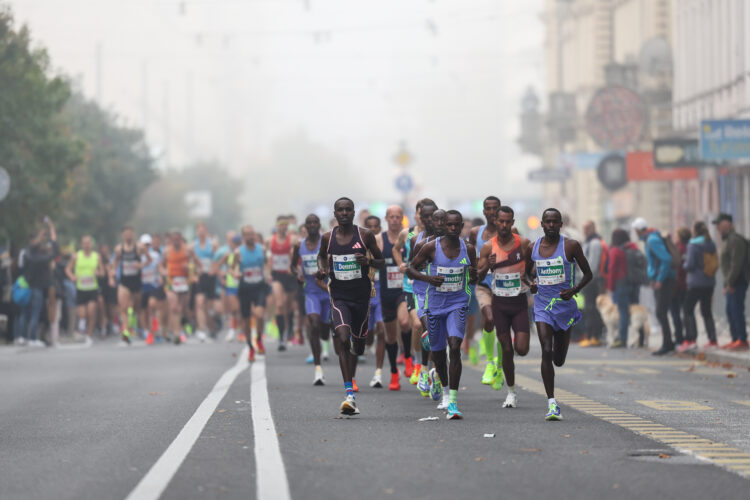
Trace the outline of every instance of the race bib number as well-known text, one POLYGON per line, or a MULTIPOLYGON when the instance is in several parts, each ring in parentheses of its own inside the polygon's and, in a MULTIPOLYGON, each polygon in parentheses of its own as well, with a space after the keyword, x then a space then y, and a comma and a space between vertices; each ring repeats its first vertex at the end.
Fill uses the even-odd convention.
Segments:
POLYGON ((201 272, 204 273, 209 273, 211 270, 211 259, 209 258, 203 258, 203 257, 199 259, 201 267, 201 272))
POLYGON ((565 282, 565 276, 564 263, 561 257, 557 257, 556 259, 544 259, 536 261, 537 279, 538 284, 542 286, 557 285, 565 282))
POLYGON ((371 270, 372 277, 372 281, 375 283, 379 283, 380 279, 380 274, 378 270, 375 270, 374 273, 371 270))
POLYGON ((301 256, 302 260, 303 274, 307 276, 314 276, 318 271, 317 255, 311 254, 309 255, 305 255, 301 256))
POLYGON ((147 284, 158 284, 158 279, 157 275, 156 270, 152 269, 144 269, 142 272, 142 281, 147 284))
POLYGON ((361 267, 357 261, 354 254, 349 254, 345 255, 332 255, 334 275, 335 279, 343 281, 358 279, 362 278, 362 274, 361 267))
POLYGON ((521 291, 521 280, 520 273, 513 273, 505 274, 497 272, 493 276, 493 294, 500 297, 514 297, 519 295, 521 291))
POLYGON ((290 256, 287 254, 282 255, 280 254, 273 254, 272 257, 272 270, 275 271, 288 272, 290 267, 290 256))
POLYGON ((388 289, 399 289, 403 288, 403 279, 404 275, 400 271, 398 266, 386 266, 387 286, 388 289))
POLYGON ((248 268, 243 271, 243 281, 248 284, 255 284, 260 283, 263 279, 263 275, 262 268, 256 267, 248 268))
POLYGON ((84 276, 79 278, 79 284, 80 282, 79 288, 82 289, 92 289, 96 287, 96 280, 94 276, 84 276))
POLYGON ((189 287, 188 282, 186 277, 180 276, 171 278, 171 287, 174 292, 179 293, 183 293, 189 291, 189 287))
POLYGON ((437 266, 437 276, 442 276, 444 279, 442 286, 435 288, 439 292, 457 292, 463 290, 464 286, 464 281, 465 267, 447 267, 437 266))
POLYGON ((139 270, 138 266, 138 262, 133 260, 129 260, 125 261, 122 261, 122 274, 125 276, 133 276, 138 274, 139 270))

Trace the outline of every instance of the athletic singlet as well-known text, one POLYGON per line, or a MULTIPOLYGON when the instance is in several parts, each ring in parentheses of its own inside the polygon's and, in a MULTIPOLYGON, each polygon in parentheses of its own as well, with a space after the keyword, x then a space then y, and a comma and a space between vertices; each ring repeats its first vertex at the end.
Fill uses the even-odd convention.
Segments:
POLYGON ((121 246, 120 265, 120 274, 121 278, 132 278, 140 275, 140 270, 138 266, 139 260, 137 249, 135 244, 131 250, 127 251, 126 252, 124 244, 121 246))
POLYGON ((532 253, 532 259, 536 266, 537 282, 539 295, 548 299, 560 299, 560 291, 574 287, 575 264, 566 259, 564 247, 565 237, 561 234, 559 238, 558 245, 553 255, 549 257, 541 257, 539 253, 539 248, 542 236, 535 242, 532 253))
POLYGON ((177 252, 173 244, 169 249, 169 253, 167 257, 167 272, 169 284, 172 291, 179 293, 183 293, 189 291, 189 286, 187 278, 189 273, 188 266, 187 247, 183 244, 177 252))
POLYGON ((210 238, 207 238, 202 249, 198 240, 195 241, 194 246, 194 251, 198 259, 201 264, 201 274, 206 274, 210 272, 213 259, 214 255, 213 256, 212 245, 210 238))
POLYGON ((232 272, 232 268, 234 264, 235 254, 231 249, 228 251, 232 252, 227 256, 226 265, 227 269, 225 273, 225 287, 228 289, 236 289, 239 283, 235 277, 232 272))
POLYGON ((323 296, 327 295, 326 291, 322 289, 316 284, 315 275, 318 271, 318 266, 317 259, 321 243, 321 239, 319 236, 316 246, 314 250, 308 250, 305 238, 301 241, 299 251, 303 275, 305 280, 304 288, 305 294, 311 295, 313 294, 323 296))
MULTIPOLYGON (((156 250, 150 248, 149 255, 151 258, 151 263, 142 267, 142 285, 145 290, 153 290, 159 286, 159 278, 158 269, 161 259, 161 254, 156 250)), ((146 259, 146 255, 142 255, 142 262, 145 263, 146 259)))
POLYGON ((335 298, 354 301, 369 302, 372 286, 369 276, 369 265, 360 265, 355 258, 355 253, 366 255, 367 249, 361 236, 361 230, 357 225, 353 225, 354 233, 348 243, 342 245, 335 240, 339 227, 333 227, 327 249, 330 281, 329 286, 331 298, 335 298))
MULTIPOLYGON (((408 267, 411 257, 411 247, 410 243, 411 239, 415 236, 414 230, 416 227, 411 228, 409 233, 407 235, 406 241, 403 249, 404 259, 405 265, 408 267)), ((410 278, 404 273, 403 284, 403 291, 406 293, 413 293, 413 286, 414 280, 410 278)))
POLYGON ((242 274, 241 281, 241 285, 256 285, 264 282, 263 269, 265 258, 262 246, 256 243, 252 249, 249 249, 245 243, 240 248, 240 270, 242 274))
MULTIPOLYGON (((483 238, 483 234, 486 228, 486 224, 482 224, 477 232, 476 245, 476 253, 478 258, 480 254, 481 249, 486 242, 483 238)), ((489 272, 484 280, 480 283, 485 285, 489 288, 492 288, 492 278, 489 272)))
POLYGON ((497 237, 491 239, 492 252, 496 257, 496 263, 491 269, 490 274, 493 294, 498 297, 515 297, 528 291, 528 287, 521 279, 525 273, 525 261, 521 244, 521 237, 516 234, 512 234, 514 241, 513 247, 507 252, 501 248, 497 237))
MULTIPOLYGON (((416 280, 412 285, 412 290, 416 296, 417 295, 424 296, 425 292, 427 292, 427 282, 425 281, 416 280)), ((414 248, 416 249, 419 242, 427 238, 424 233, 424 230, 417 235, 417 239, 414 242, 414 248)), ((427 267, 427 274, 431 273, 430 272, 429 264, 427 267)))
POLYGON ((99 262, 99 254, 93 250, 87 257, 83 250, 77 251, 76 262, 74 268, 74 273, 77 279, 76 286, 76 290, 87 291, 98 290, 98 284, 96 276, 96 272, 99 262))
POLYGON ((277 235, 275 233, 271 239, 270 249, 271 253, 271 267, 272 271, 283 273, 289 273, 290 264, 291 238, 290 234, 287 234, 284 242, 280 244, 277 239, 277 235))
POLYGON ((469 285, 469 270, 470 263, 465 242, 459 238, 460 250, 456 258, 448 258, 443 251, 440 236, 435 241, 435 256, 428 269, 428 274, 432 276, 444 276, 443 285, 436 287, 429 285, 425 295, 425 309, 434 315, 452 311, 458 308, 467 306, 471 297, 471 291, 469 285))
POLYGON ((388 237, 387 231, 382 232, 383 251, 383 255, 385 259, 385 266, 378 271, 379 279, 380 283, 379 290, 382 296, 391 298, 399 296, 403 292, 404 276, 395 262, 393 258, 393 249, 394 245, 390 241, 388 237))

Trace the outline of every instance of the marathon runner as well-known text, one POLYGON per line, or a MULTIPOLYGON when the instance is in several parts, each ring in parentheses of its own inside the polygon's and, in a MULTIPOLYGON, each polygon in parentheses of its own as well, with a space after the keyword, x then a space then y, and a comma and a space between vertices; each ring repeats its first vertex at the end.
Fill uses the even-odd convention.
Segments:
MULTIPOLYGON (((393 348, 386 344, 382 308, 380 285, 380 272, 371 272, 371 278, 373 282, 374 294, 370 300, 370 306, 368 327, 371 332, 374 332, 376 344, 375 348, 376 356, 376 370, 370 383, 370 387, 377 388, 382 388, 382 371, 386 350, 388 351, 389 362, 391 367, 391 381, 389 387, 390 390, 400 390, 396 360, 398 349, 397 343, 393 348), (394 383, 394 369, 395 371, 395 386, 394 383)), ((365 219, 365 225, 375 236, 378 246, 382 252, 381 227, 381 222, 379 217, 372 215, 368 215, 365 219)))
MULTIPOLYGON (((244 243, 234 253, 233 263, 234 275, 239 281, 238 294, 240 306, 242 329, 249 348, 248 360, 252 362, 255 358, 255 350, 253 343, 251 316, 255 319, 256 331, 256 344, 258 348, 258 354, 265 354, 262 338, 263 332, 266 299, 270 292, 269 281, 265 271, 265 255, 262 244, 258 243, 258 239, 252 226, 246 225, 241 230, 244 243)), ((224 261, 228 259, 230 255, 226 255, 224 261)))
POLYGON ((233 341, 237 333, 239 310, 239 304, 238 291, 239 281, 234 275, 233 269, 235 257, 235 253, 242 243, 242 237, 233 230, 226 232, 226 244, 217 250, 219 273, 219 280, 221 285, 224 319, 223 324, 228 325, 227 334, 224 340, 228 342, 233 341))
POLYGON ((112 265, 113 257, 111 254, 109 245, 103 243, 98 246, 98 252, 104 268, 104 276, 97 276, 98 287, 100 291, 98 298, 99 316, 99 334, 103 337, 110 334, 118 323, 117 288, 114 286, 115 282, 114 271, 112 265))
MULTIPOLYGON (((154 337, 161 338, 163 329, 167 322, 167 315, 166 296, 163 286, 163 281, 159 271, 159 265, 161 261, 161 254, 158 236, 152 237, 148 234, 143 234, 140 239, 140 243, 150 258, 150 262, 142 267, 142 284, 141 307, 141 327, 148 332, 147 339, 148 345, 154 341, 154 337)), ((146 256, 141 257, 145 264, 146 256)))
POLYGON ((178 344, 185 340, 184 332, 182 332, 182 317, 187 315, 190 296, 190 287, 189 283, 190 273, 190 263, 194 264, 200 270, 201 264, 191 247, 187 246, 181 232, 177 230, 171 233, 170 240, 166 246, 160 264, 160 273, 166 277, 167 297, 170 312, 169 321, 169 332, 175 336, 174 341, 178 344))
POLYGON ((291 266, 292 273, 298 277, 298 281, 303 285, 305 297, 305 308, 308 325, 308 336, 314 364, 314 374, 313 385, 320 386, 326 384, 321 363, 321 339, 327 341, 330 335, 331 311, 329 294, 326 281, 317 280, 318 265, 317 260, 321 245, 320 220, 316 214, 310 214, 305 218, 306 237, 294 245, 291 266), (297 266, 301 260, 301 269, 297 266))
POLYGON ((334 204, 334 214, 339 225, 323 235, 318 258, 318 279, 322 280, 328 275, 330 279, 329 286, 335 335, 334 344, 337 353, 346 391, 346 398, 339 407, 343 415, 355 415, 361 413, 355 401, 352 377, 358 355, 362 355, 365 349, 368 324, 369 302, 373 287, 368 275, 370 266, 379 269, 384 265, 384 259, 372 232, 353 224, 355 214, 354 203, 349 198, 341 197, 334 204), (371 260, 366 257, 368 249, 372 256, 371 260))
MULTIPOLYGON (((380 283, 381 305, 385 329, 386 350, 391 349, 396 353, 398 349, 398 339, 399 331, 402 340, 404 356, 404 373, 405 377, 411 377, 414 368, 412 355, 410 318, 403 292, 404 280, 404 275, 394 257, 394 247, 402 231, 403 211, 399 205, 391 205, 386 211, 387 230, 380 234, 383 255, 385 259, 385 267, 380 270, 380 283)), ((397 367, 392 365, 391 390, 400 390, 397 367)), ((389 350, 389 360, 391 354, 389 350)))
POLYGON ((477 280, 476 251, 471 243, 466 243, 460 238, 463 222, 461 213, 454 210, 447 210, 445 220, 445 235, 428 242, 421 248, 410 264, 407 272, 414 279, 428 284, 424 304, 428 327, 430 349, 442 387, 449 387, 448 394, 443 390, 443 400, 437 408, 447 410, 447 419, 462 419, 463 415, 457 406, 457 395, 462 370, 461 347, 465 330, 465 317, 471 293, 469 285, 477 280), (446 348, 450 348, 450 378, 446 361, 446 348), (426 274, 417 271, 429 263, 426 274))
MULTIPOLYGON (((488 275, 484 280, 477 283, 475 292, 481 316, 482 328, 482 344, 486 357, 487 363, 480 383, 488 385, 492 384, 497 370, 497 362, 495 352, 495 330, 492 312, 492 278, 488 275)), ((472 229, 468 241, 473 244, 477 251, 477 257, 485 243, 497 236, 497 228, 495 224, 497 213, 501 205, 500 199, 494 196, 487 196, 483 202, 483 214, 487 223, 472 229)), ((500 382, 502 388, 502 372, 500 382)), ((469 334, 473 336, 473 331, 469 334)))
POLYGON ((291 263, 290 259, 292 246, 297 243, 297 239, 288 234, 289 219, 281 214, 277 217, 276 228, 276 233, 272 234, 266 241, 265 246, 266 255, 270 255, 269 264, 271 270, 273 302, 275 306, 276 320, 279 332, 279 340, 278 351, 286 350, 285 339, 289 341, 292 337, 292 315, 297 287, 297 281, 290 271, 291 263))
POLYGON ((542 351, 541 373, 548 399, 548 410, 545 420, 562 420, 561 412, 554 397, 554 369, 553 364, 559 367, 564 365, 570 341, 570 333, 572 326, 580 320, 582 316, 573 297, 592 280, 592 273, 579 242, 562 236, 560 231, 563 224, 561 212, 554 208, 548 208, 543 212, 541 224, 545 235, 536 240, 528 259, 536 265, 537 282, 530 291, 537 294, 534 300, 534 316, 542 351), (575 263, 579 266, 584 276, 579 284, 575 285, 575 263))
POLYGON ((194 244, 194 253, 200 262, 200 271, 195 289, 194 306, 197 325, 196 337, 201 341, 206 341, 207 337, 209 311, 212 310, 213 302, 218 299, 216 292, 216 269, 214 263, 214 254, 217 247, 209 234, 205 223, 201 222, 196 225, 196 234, 197 238, 194 244))
POLYGON ((113 268, 119 272, 119 283, 117 289, 118 302, 121 325, 120 323, 123 345, 131 344, 131 337, 138 325, 137 319, 140 308, 140 298, 142 287, 141 270, 144 265, 150 264, 151 258, 146 251, 135 242, 133 227, 125 226, 122 231, 122 242, 115 247, 113 268))
POLYGON ((529 288, 527 276, 531 270, 529 255, 531 251, 531 245, 528 239, 521 237, 513 232, 514 220, 514 210, 508 206, 501 206, 496 216, 495 223, 497 236, 484 244, 480 251, 478 266, 478 279, 483 281, 489 270, 492 286, 492 314, 499 343, 501 347, 500 356, 502 367, 498 367, 492 387, 499 391, 503 384, 503 371, 507 381, 508 395, 502 407, 506 408, 515 408, 517 404, 513 355, 515 350, 520 356, 524 356, 529 352, 530 328, 527 294, 529 288), (511 338, 511 327, 515 337, 511 338))
POLYGON ((99 295, 99 288, 97 278, 105 276, 105 269, 100 255, 92 249, 92 237, 86 234, 81 240, 81 249, 72 256, 65 269, 68 279, 76 285, 76 301, 77 315, 79 320, 78 327, 78 332, 83 333, 85 324, 86 343, 90 344, 96 320, 97 308, 97 303, 99 295))

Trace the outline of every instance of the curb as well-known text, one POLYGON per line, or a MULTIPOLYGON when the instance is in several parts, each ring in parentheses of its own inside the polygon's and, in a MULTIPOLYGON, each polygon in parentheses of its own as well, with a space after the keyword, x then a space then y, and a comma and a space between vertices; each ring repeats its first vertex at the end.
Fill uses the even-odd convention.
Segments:
POLYGON ((698 361, 713 363, 729 363, 734 367, 746 368, 750 369, 750 352, 736 352, 717 350, 710 350, 697 354, 692 354, 688 356, 683 355, 679 357, 688 357, 698 361))

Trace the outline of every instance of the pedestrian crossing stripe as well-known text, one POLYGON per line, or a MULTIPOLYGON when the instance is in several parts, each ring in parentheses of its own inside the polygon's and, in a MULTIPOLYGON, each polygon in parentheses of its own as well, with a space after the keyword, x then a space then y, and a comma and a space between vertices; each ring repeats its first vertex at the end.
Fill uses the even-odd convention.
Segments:
MULTIPOLYGON (((585 413, 671 447, 679 451, 696 457, 725 469, 746 478, 750 478, 750 456, 745 457, 745 453, 739 449, 666 426, 624 411, 618 416, 596 416, 597 413, 616 410, 612 407, 594 400, 556 387, 556 397, 557 401, 583 413, 585 413), (726 453, 728 456, 717 456, 712 453, 726 453), (625 419, 633 419, 632 423, 625 419)), ((517 385, 530 392, 546 397, 546 392, 541 382, 523 375, 516 374, 517 385)), ((702 409, 713 410, 712 408, 690 401, 681 401, 688 410, 702 409)), ((482 368, 470 366, 475 370, 481 372, 482 368)))
POLYGON ((739 401, 734 401, 734 403, 747 406, 750 406, 750 400, 746 400, 742 401, 743 400, 737 400, 739 401))
POLYGON ((645 406, 662 411, 709 411, 714 409, 710 407, 696 402, 685 400, 638 400, 637 402, 645 406))

